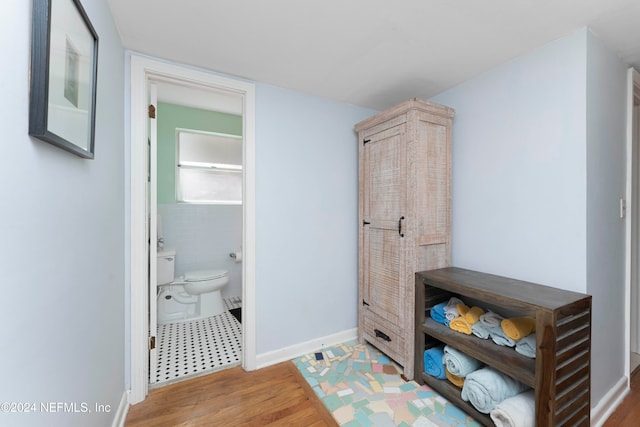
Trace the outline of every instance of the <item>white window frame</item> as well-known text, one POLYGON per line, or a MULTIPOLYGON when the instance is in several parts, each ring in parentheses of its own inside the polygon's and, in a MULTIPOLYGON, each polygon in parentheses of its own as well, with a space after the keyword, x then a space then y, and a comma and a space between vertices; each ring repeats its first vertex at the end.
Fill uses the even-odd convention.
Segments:
POLYGON ((180 133, 187 133, 209 135, 238 140, 242 148, 242 136, 230 134, 182 128, 176 128, 175 137, 175 195, 177 203, 192 204, 221 205, 242 205, 243 194, 240 194, 240 200, 184 200, 180 175, 180 169, 185 167, 191 169, 206 172, 236 173, 243 174, 243 169, 242 164, 238 165, 208 164, 208 163, 188 165, 181 164, 180 157, 180 133))

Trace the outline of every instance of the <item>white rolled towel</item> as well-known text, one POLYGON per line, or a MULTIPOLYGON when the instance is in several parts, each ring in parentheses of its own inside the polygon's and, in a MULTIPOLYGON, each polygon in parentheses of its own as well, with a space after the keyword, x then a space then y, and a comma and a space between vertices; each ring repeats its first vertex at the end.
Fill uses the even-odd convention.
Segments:
POLYGON ((500 315, 489 310, 480 316, 479 321, 480 322, 485 325, 489 327, 501 326, 501 322, 505 318, 501 316, 500 315))
POLYGON ((484 367, 468 374, 465 379, 461 394, 462 399, 470 402, 480 413, 489 414, 501 402, 508 398, 524 392, 528 387, 516 380, 490 367, 484 367))
POLYGON ((456 376, 464 378, 470 373, 480 368, 483 364, 476 359, 469 356, 462 352, 457 350, 449 345, 445 345, 443 359, 448 371, 456 376))
POLYGON ((491 418, 497 427, 535 427, 535 395, 533 390, 531 390, 506 399, 499 403, 490 413, 491 418))
POLYGON ((536 335, 537 334, 533 333, 522 339, 516 343, 515 350, 519 353, 527 357, 532 358, 536 358, 536 348, 537 350, 536 341, 536 335))
POLYGON ((457 309, 457 305, 460 304, 464 305, 464 303, 459 299, 455 297, 451 297, 444 309, 446 318, 449 320, 453 320, 454 319, 460 315, 457 309))

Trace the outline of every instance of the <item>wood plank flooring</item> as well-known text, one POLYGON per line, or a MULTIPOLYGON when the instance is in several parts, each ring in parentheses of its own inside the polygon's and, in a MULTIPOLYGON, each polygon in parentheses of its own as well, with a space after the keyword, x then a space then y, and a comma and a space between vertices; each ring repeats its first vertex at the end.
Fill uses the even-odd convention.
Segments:
MULTIPOLYGON (((146 400, 130 408, 125 423, 125 427, 204 426, 261 426, 334 427, 338 425, 291 361, 257 370, 248 373, 239 367, 195 378, 152 390, 146 400)), ((636 427, 640 418, 640 368, 632 376, 630 393, 602 427, 636 427)))
POLYGON ((130 408, 125 423, 125 427, 178 426, 286 426, 333 427, 338 425, 291 361, 250 372, 238 367, 184 381, 152 390, 146 400, 130 408))

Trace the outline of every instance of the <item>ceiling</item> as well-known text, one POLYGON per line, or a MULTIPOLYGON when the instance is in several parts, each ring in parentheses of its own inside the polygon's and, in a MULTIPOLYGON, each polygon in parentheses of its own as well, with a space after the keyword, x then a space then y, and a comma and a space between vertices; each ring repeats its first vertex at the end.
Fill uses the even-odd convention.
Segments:
POLYGON ((640 69, 640 0, 269 0, 108 0, 124 47, 141 53, 360 106, 381 110, 410 97, 428 98, 524 53, 587 26, 626 63, 640 69))

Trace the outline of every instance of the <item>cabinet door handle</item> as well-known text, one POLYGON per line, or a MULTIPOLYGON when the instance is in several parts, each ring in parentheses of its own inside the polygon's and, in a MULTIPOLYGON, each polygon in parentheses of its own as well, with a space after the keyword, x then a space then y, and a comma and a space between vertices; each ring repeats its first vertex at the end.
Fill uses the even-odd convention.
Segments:
POLYGON ((377 338, 381 338, 386 341, 391 343, 391 339, 388 335, 381 331, 377 329, 374 329, 375 334, 377 338))
POLYGON ((400 236, 400 237, 404 237, 404 234, 402 232, 402 221, 406 218, 403 216, 401 216, 398 222, 398 232, 400 236))

